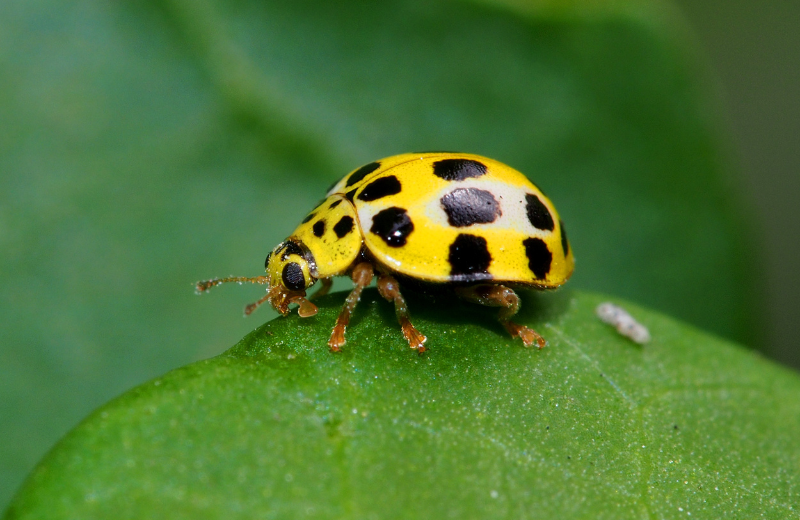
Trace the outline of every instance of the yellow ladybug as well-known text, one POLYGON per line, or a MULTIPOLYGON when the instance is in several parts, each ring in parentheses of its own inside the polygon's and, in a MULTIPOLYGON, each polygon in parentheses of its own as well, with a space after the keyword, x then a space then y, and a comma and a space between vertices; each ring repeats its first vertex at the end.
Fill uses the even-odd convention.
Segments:
POLYGON ((300 317, 314 316, 318 309, 306 296, 306 290, 320 280, 323 284, 313 297, 328 293, 334 276, 349 275, 355 285, 340 313, 328 343, 331 351, 339 351, 345 343, 345 330, 363 289, 377 276, 377 288, 382 297, 393 302, 402 331, 411 348, 423 353, 427 338, 413 326, 400 288, 404 285, 446 287, 465 300, 487 306, 500 307, 499 320, 511 335, 529 346, 536 342, 541 349, 546 342, 535 330, 511 321, 521 303, 513 288, 554 289, 566 282, 574 270, 574 258, 561 221, 552 203, 523 174, 495 160, 471 154, 434 152, 396 155, 366 165, 351 172, 331 187, 325 200, 314 209, 287 239, 274 248, 265 259, 266 276, 213 279, 197 283, 198 293, 225 282, 248 282, 268 284, 267 295, 244 309, 248 315, 266 300, 281 314, 288 315, 290 304, 297 304, 300 317))

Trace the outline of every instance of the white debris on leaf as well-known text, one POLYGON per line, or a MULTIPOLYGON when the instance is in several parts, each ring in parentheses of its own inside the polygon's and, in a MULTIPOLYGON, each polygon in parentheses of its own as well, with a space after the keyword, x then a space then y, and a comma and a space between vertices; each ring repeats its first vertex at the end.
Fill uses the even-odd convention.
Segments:
POLYGON ((624 309, 609 302, 605 302, 598 305, 595 312, 600 319, 604 322, 613 325, 621 335, 625 336, 637 343, 644 344, 650 341, 651 337, 648 329, 637 321, 624 309))

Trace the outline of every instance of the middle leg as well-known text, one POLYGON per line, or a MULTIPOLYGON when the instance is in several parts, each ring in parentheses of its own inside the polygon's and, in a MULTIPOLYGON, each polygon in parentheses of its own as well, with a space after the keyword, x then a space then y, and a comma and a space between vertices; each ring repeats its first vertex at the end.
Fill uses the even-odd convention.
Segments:
POLYGON ((396 279, 390 275, 382 273, 378 275, 377 287, 379 292, 385 299, 394 303, 397 318, 401 326, 402 333, 408 342, 410 347, 420 353, 425 351, 424 343, 428 339, 416 329, 410 321, 410 317, 406 303, 400 292, 398 283, 396 279))

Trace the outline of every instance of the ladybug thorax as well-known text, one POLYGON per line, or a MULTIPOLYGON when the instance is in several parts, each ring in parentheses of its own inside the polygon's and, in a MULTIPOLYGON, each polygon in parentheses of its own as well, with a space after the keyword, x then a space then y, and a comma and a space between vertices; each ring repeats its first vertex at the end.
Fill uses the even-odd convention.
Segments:
POLYGON ((294 232, 289 239, 303 245, 312 261, 310 272, 317 279, 345 274, 358 257, 363 245, 363 235, 354 204, 340 195, 332 195, 324 200, 314 209, 307 216, 294 232))

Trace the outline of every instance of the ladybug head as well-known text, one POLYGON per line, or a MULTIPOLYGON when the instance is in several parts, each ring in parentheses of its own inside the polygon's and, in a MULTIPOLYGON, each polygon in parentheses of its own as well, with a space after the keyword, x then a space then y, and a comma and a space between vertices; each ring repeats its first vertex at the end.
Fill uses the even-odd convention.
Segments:
POLYGON ((288 239, 277 246, 267 256, 265 263, 269 288, 266 298, 275 309, 282 314, 288 314, 288 304, 297 303, 299 307, 298 312, 300 316, 305 317, 316 314, 317 307, 305 298, 307 288, 317 282, 312 273, 315 269, 313 257, 301 241, 288 239))
POLYGON ((298 313, 301 317, 312 316, 317 313, 317 307, 306 298, 306 289, 318 281, 311 273, 316 271, 316 267, 313 257, 306 247, 300 241, 288 239, 280 244, 269 253, 265 262, 266 276, 250 277, 235 277, 219 278, 198 282, 196 286, 196 292, 202 293, 220 284, 231 282, 241 283, 246 282, 264 284, 268 285, 267 294, 256 302, 250 304, 245 307, 245 315, 251 314, 258 306, 267 301, 279 312, 285 315, 289 313, 289 304, 299 304, 298 313))

